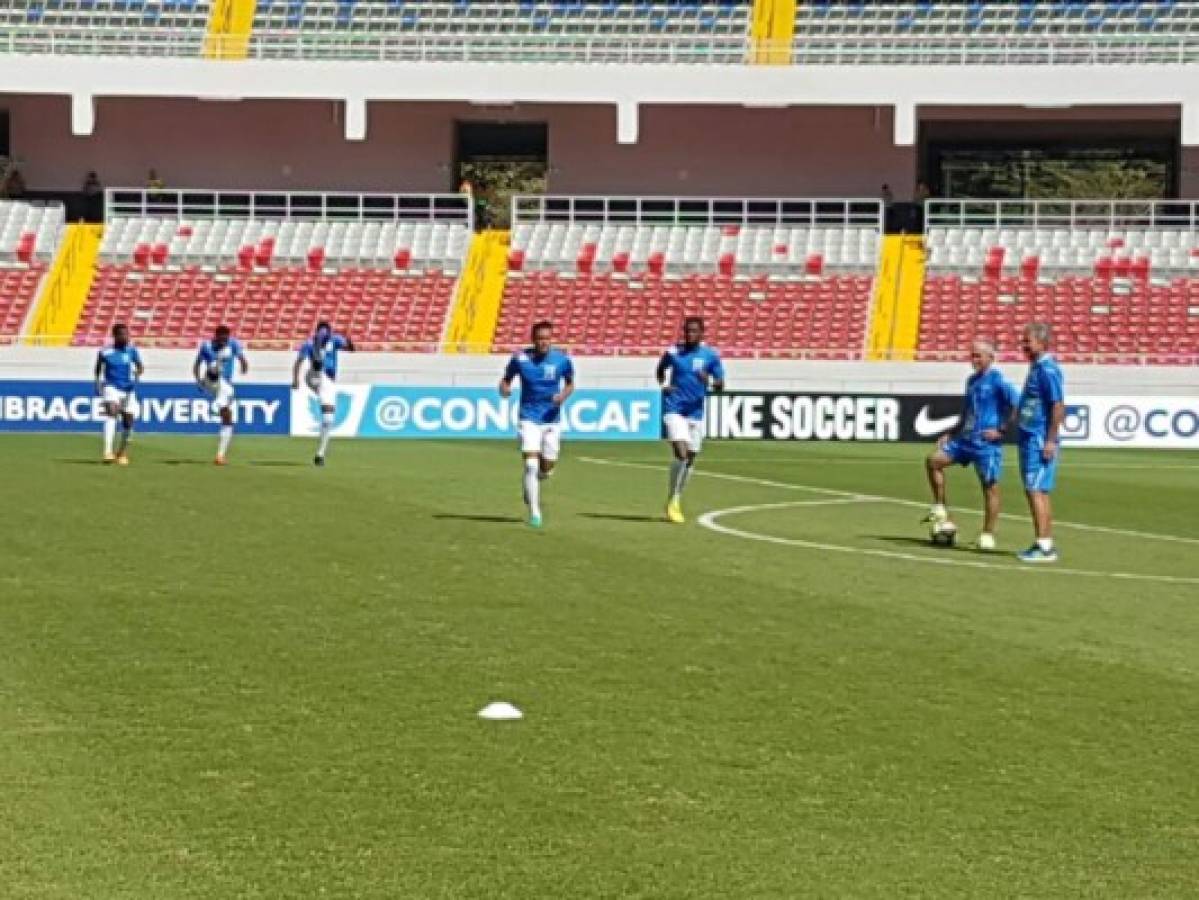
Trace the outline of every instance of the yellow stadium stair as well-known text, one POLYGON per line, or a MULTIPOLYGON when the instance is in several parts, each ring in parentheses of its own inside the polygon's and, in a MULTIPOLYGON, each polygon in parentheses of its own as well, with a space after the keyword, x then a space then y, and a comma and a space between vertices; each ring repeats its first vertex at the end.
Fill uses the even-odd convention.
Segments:
POLYGON ((876 282, 873 313, 866 357, 871 360, 914 360, 918 340, 925 269, 925 251, 921 236, 889 235, 884 238, 882 257, 876 282))
POLYGON ((463 273, 459 280, 453 308, 442 340, 442 351, 452 353, 489 353, 496 330, 507 277, 507 260, 509 244, 509 232, 493 230, 478 233, 474 236, 463 273))
POLYGON ((103 225, 72 224, 67 226, 64 238, 55 262, 45 279, 24 342, 28 344, 46 346, 68 346, 83 311, 95 274, 95 266, 103 233, 103 225))
POLYGON ((204 56, 211 59, 240 60, 246 58, 255 15, 257 7, 257 0, 216 0, 213 5, 208 25, 208 29, 204 47, 204 56))
POLYGON ((754 60, 757 64, 772 65, 789 65, 792 60, 791 48, 794 32, 797 4, 796 0, 754 0, 751 27, 751 36, 754 48, 754 60))

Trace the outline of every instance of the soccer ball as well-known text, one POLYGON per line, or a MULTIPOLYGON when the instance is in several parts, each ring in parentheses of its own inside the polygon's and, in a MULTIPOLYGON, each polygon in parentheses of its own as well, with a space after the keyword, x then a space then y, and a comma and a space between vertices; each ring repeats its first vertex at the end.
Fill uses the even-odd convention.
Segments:
POLYGON ((957 533, 957 526, 951 521, 932 522, 930 525, 930 540, 934 546, 951 547, 955 545, 957 533))

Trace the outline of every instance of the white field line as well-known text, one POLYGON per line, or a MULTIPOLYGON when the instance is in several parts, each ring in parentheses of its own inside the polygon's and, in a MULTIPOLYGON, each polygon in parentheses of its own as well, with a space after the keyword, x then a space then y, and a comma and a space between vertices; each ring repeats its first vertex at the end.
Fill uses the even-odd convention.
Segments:
POLYGON ((934 556, 871 548, 863 548, 783 537, 742 530, 721 524, 717 520, 723 517, 797 505, 806 505, 803 500, 795 504, 779 503, 746 505, 708 512, 698 518, 698 524, 717 533, 754 541, 821 551, 866 556, 935 565, 1009 572, 1029 572, 1071 576, 1186 585, 1199 585, 1199 577, 1194 577, 1085 570, 1059 567, 1054 564, 1032 564, 998 563, 956 558, 950 555, 934 556))
MULTIPOLYGON (((801 491, 828 496, 852 497, 928 510, 929 504, 900 498, 866 494, 725 473, 706 471, 698 467, 692 474, 717 479, 779 489, 801 491)), ((1199 538, 1140 531, 1065 521, 1054 521, 1055 526, 1090 532, 1199 546, 1199 538)), ((588 457, 579 457, 582 462, 618 467, 665 471, 665 467, 657 465, 588 457)), ((981 515, 979 510, 952 506, 953 511, 981 515)), ((1003 519, 1016 520, 1024 517, 1011 514, 1004 514, 1003 519)))

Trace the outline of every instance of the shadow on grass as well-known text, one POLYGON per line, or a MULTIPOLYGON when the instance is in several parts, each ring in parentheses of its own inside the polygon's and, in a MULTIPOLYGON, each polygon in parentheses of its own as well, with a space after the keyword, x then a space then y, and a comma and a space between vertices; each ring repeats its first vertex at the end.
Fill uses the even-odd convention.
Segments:
POLYGON ((523 524, 523 519, 511 516, 441 513, 437 513, 431 517, 438 520, 447 520, 464 521, 491 524, 523 524))
POLYGON ((59 458, 51 460, 56 464, 76 465, 97 466, 101 466, 106 464, 100 459, 82 458, 59 458))
POLYGON ((579 514, 585 518, 600 520, 639 523, 667 524, 665 520, 660 516, 608 513, 583 512, 579 514))
POLYGON ((213 461, 210 459, 189 459, 170 458, 158 460, 155 462, 160 465, 173 466, 213 466, 213 461))
POLYGON ((1002 551, 983 551, 974 546, 971 541, 960 542, 951 547, 934 546, 930 540, 916 537, 891 535, 861 535, 865 540, 873 540, 914 547, 918 547, 927 550, 951 553, 955 552, 990 557, 1003 557, 1011 554, 1006 554, 1002 551))
POLYGON ((311 462, 305 462, 290 460, 251 460, 245 464, 256 467, 279 467, 283 468, 292 467, 296 468, 309 467, 314 467, 311 462))

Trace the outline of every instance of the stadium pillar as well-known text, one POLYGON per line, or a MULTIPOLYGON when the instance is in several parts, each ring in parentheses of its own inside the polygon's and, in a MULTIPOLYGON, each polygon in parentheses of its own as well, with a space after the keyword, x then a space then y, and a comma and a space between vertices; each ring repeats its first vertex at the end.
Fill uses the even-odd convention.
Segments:
POLYGON ((93 134, 95 123, 95 112, 94 97, 89 94, 76 93, 71 95, 71 127, 73 136, 89 136, 93 134))
POLYGON ((625 101, 617 104, 617 144, 626 145, 636 144, 639 137, 639 104, 625 101))
POLYGON ((887 235, 884 241, 876 283, 867 354, 868 360, 913 360, 918 340, 925 266, 925 255, 922 237, 907 235, 887 235))
POLYGON ((507 261, 509 245, 509 233, 505 231, 483 231, 474 236, 464 269, 459 279, 452 308, 443 337, 441 351, 449 353, 488 353, 494 338, 507 279, 507 261))
POLYGON ((351 98, 347 97, 345 101, 344 130, 344 136, 347 141, 362 141, 366 139, 367 129, 367 105, 365 100, 361 98, 351 98))
POLYGON ((203 56, 213 59, 241 60, 246 58, 255 15, 257 7, 257 0, 215 0, 210 15, 203 56))
POLYGON ((103 225, 72 224, 67 226, 58 254, 50 271, 45 278, 36 304, 29 319, 30 326, 24 338, 26 344, 45 346, 68 346, 86 303, 95 274, 95 265, 103 233, 103 225))
POLYGON ((751 34, 754 61, 759 64, 778 65, 789 65, 792 60, 791 44, 794 36, 795 20, 798 3, 794 0, 754 0, 751 24, 751 34))

